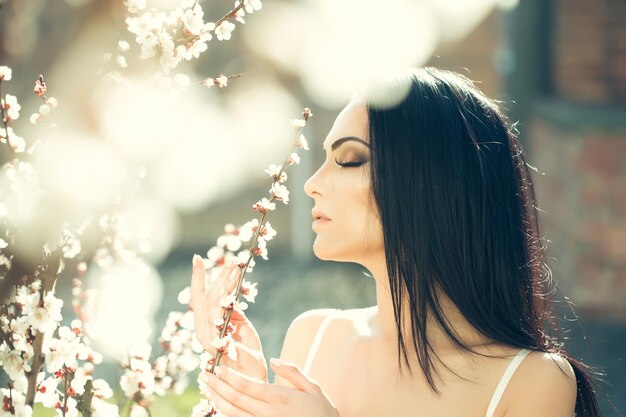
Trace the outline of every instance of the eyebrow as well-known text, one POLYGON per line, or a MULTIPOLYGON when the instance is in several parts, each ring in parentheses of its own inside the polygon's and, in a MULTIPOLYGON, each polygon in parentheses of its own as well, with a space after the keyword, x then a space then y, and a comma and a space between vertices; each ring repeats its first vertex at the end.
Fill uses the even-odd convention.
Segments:
POLYGON ((368 147, 369 148, 370 147, 369 143, 358 137, 352 136, 348 136, 337 139, 331 146, 331 151, 334 151, 344 143, 348 141, 355 141, 360 143, 368 147))

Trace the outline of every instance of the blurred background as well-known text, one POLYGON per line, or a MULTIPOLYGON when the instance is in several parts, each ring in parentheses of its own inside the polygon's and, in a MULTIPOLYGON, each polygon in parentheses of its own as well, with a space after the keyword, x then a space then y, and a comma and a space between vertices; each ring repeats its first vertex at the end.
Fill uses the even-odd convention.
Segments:
MULTIPOLYGON (((211 40, 202 56, 173 70, 190 76, 191 84, 184 93, 173 97, 155 90, 142 77, 146 69, 133 36, 125 30, 122 0, 0 0, 0 64, 13 68, 13 80, 2 89, 20 98, 23 114, 13 127, 28 143, 48 134, 27 120, 39 105, 31 91, 38 74, 45 75, 50 94, 60 101, 53 118, 58 128, 44 174, 63 199, 50 204, 50 216, 40 221, 42 231, 57 211, 77 217, 103 205, 124 189, 124 210, 129 230, 144 237, 152 250, 148 257, 154 268, 139 284, 120 279, 118 291, 112 292, 117 312, 107 312, 115 323, 111 335, 117 339, 133 338, 132 312, 142 311, 154 331, 148 336, 154 343, 170 310, 184 310, 176 295, 189 283, 192 254, 205 255, 228 222, 239 226, 254 217, 251 205, 266 194, 271 182, 262 169, 284 159, 293 135, 289 119, 298 118, 303 107, 310 107, 314 115, 303 131, 312 150, 302 153, 302 164, 289 172, 290 203, 271 213, 270 220, 279 233, 269 247, 270 261, 259 261, 250 280, 258 282, 259 295, 247 312, 260 333, 267 358, 278 356, 287 327, 298 314, 316 307, 350 308, 374 305, 374 282, 357 266, 315 260, 311 247, 310 210, 313 204, 301 188, 323 159, 322 142, 353 90, 367 84, 367 78, 399 66, 431 65, 467 74, 489 97, 500 99, 520 131, 528 162, 542 173, 534 178, 552 269, 562 295, 573 301, 579 320, 563 308, 570 351, 604 373, 602 385, 620 412, 626 411, 626 103, 626 1, 620 0, 389 0, 385 2, 264 0, 262 9, 245 17, 245 25, 238 24, 229 41, 211 40), (243 73, 224 88, 197 85, 203 78, 243 73), (111 65, 134 83, 106 83, 111 65), (119 64, 118 40, 127 40, 132 48, 122 56, 128 67, 119 64), (144 179, 140 185, 129 187, 129 174, 139 172, 144 179), (114 58, 102 62, 108 52, 114 58)), ((206 21, 214 21, 230 10, 231 2, 201 1, 206 21)), ((70 281, 58 282, 60 294, 70 294, 70 281)), ((175 6, 176 1, 152 2, 164 10, 175 6)), ((620 415, 603 400, 605 416, 620 415)), ((63 316, 71 317, 69 304, 63 316)))

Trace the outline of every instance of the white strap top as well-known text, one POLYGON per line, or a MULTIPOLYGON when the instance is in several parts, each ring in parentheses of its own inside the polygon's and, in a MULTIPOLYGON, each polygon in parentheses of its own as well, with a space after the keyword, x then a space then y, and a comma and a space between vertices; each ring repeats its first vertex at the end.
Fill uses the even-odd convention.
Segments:
POLYGON ((486 417, 493 417, 495 411, 510 380, 517 369, 523 360, 532 350, 526 349, 521 349, 516 356, 515 356, 506 369, 493 394, 489 405, 487 410, 486 417))
POLYGON ((303 373, 307 375, 310 370, 313 360, 319 348, 323 334, 330 321, 338 312, 338 310, 329 313, 322 321, 316 333, 307 356, 305 363, 303 367, 303 373))
MULTIPOLYGON (((486 417, 493 417, 496 409, 508 384, 516 370, 524 359, 532 350, 527 349, 521 349, 508 365, 497 386, 492 396, 487 410, 486 417)), ((332 318, 341 310, 337 310, 330 313, 323 319, 315 335, 302 370, 304 374, 308 375, 314 358, 319 348, 323 334, 332 318)))

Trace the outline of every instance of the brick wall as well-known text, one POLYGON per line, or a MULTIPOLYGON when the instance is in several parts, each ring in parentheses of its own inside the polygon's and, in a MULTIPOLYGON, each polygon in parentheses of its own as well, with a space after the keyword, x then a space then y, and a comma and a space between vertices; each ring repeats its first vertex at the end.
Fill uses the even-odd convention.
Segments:
POLYGON ((552 77, 552 84, 555 94, 567 99, 583 102, 617 102, 626 100, 626 0, 555 0, 554 4, 552 41, 555 46, 552 57, 553 66, 552 77))
POLYGON ((538 100, 531 106, 530 119, 526 124, 529 162, 547 174, 536 178, 537 191, 545 235, 550 241, 548 249, 554 273, 563 290, 583 311, 626 319, 626 0, 554 0, 553 24, 546 69, 552 84, 547 96, 538 100))
POLYGON ((549 261, 555 276, 565 295, 569 296, 586 313, 609 314, 626 319, 626 135, 622 132, 612 132, 599 128, 583 131, 578 127, 564 125, 546 110, 546 114, 536 115, 530 133, 532 154, 530 163, 535 165, 546 175, 536 175, 535 184, 539 206, 543 211, 541 219, 545 236, 551 241, 548 245, 548 254, 555 259, 549 261))

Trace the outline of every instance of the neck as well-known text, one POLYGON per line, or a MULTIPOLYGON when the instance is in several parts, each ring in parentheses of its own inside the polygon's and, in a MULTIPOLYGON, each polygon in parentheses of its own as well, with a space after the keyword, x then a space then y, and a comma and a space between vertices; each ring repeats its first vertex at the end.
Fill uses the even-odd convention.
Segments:
MULTIPOLYGON (((398 341, 397 328, 387 270, 383 254, 383 261, 364 265, 371 272, 376 283, 376 305, 372 309, 371 323, 372 337, 377 339, 385 345, 391 347, 397 351, 398 341)), ((485 337, 472 326, 464 317, 456 306, 440 291, 438 295, 442 315, 448 320, 452 329, 465 344, 469 346, 485 345, 487 341, 485 337)), ((439 352, 450 349, 456 349, 456 345, 450 340, 443 329, 430 313, 426 325, 426 336, 431 346, 439 352)), ((408 306, 407 294, 405 292, 402 306, 403 326, 403 337, 409 358, 415 355, 415 348, 413 347, 410 312, 408 306)))

